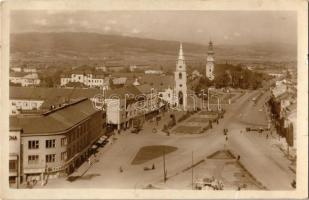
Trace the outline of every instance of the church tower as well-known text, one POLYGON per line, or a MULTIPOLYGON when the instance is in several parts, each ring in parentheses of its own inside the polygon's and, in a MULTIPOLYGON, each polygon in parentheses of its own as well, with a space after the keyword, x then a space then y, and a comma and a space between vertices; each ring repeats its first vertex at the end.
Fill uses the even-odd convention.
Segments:
POLYGON ((178 59, 176 63, 175 80, 175 96, 177 96, 178 102, 178 107, 186 111, 187 109, 187 77, 186 66, 183 53, 182 44, 180 44, 180 47, 178 59))
POLYGON ((209 80, 213 81, 215 77, 214 70, 214 55, 213 44, 211 40, 209 43, 207 55, 206 72, 206 76, 209 80))

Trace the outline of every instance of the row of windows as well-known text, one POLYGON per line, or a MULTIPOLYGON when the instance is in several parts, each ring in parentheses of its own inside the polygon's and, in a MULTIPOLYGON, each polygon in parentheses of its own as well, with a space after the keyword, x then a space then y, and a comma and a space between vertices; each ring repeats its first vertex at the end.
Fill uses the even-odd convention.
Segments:
MULTIPOLYGON (((39 149, 39 140, 30 140, 32 141, 28 141, 28 149, 39 149)), ((54 139, 50 139, 52 140, 46 140, 45 143, 45 148, 55 148, 56 144, 56 140, 54 139)), ((61 146, 65 146, 67 145, 67 141, 66 137, 62 138, 61 139, 61 146)))
POLYGON ((88 123, 86 123, 84 124, 79 126, 68 135, 68 143, 74 142, 77 139, 82 135, 88 131, 88 123))
POLYGON ((76 142, 69 148, 68 149, 67 157, 69 158, 71 157, 82 150, 88 143, 87 140, 88 142, 87 138, 88 139, 86 135, 82 138, 80 138, 82 139, 76 142))
MULTIPOLYGON (((69 143, 73 142, 80 137, 80 136, 88 131, 88 125, 86 122, 86 124, 78 126, 71 134, 69 134, 68 138, 66 137, 61 138, 61 147, 65 146, 69 143)), ((38 149, 39 147, 39 140, 30 140, 32 141, 28 141, 28 149, 38 149)), ((52 140, 46 140, 45 143, 45 148, 55 148, 56 144, 56 140, 54 139, 50 139, 52 140)))
MULTIPOLYGON (((28 164, 38 164, 39 162, 39 155, 29 155, 28 158, 28 164)), ((56 161, 56 154, 47 154, 46 156, 45 154, 45 159, 46 163, 52 163, 56 161)), ((67 159, 67 152, 61 152, 61 161, 66 161, 67 159)), ((13 169, 13 163, 11 167, 11 161, 10 163, 10 170, 12 166, 13 169)))
POLYGON ((15 106, 16 106, 16 104, 20 105, 21 104, 25 107, 26 107, 30 104, 32 107, 37 107, 37 103, 36 102, 32 102, 28 104, 28 102, 24 102, 20 103, 22 102, 15 103, 17 102, 12 102, 12 105, 15 106))

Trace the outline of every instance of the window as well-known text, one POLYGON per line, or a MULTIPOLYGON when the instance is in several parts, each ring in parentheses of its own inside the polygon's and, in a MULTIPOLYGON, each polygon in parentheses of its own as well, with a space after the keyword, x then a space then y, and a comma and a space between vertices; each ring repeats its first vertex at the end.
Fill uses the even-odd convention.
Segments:
POLYGON ((32 107, 37 107, 37 103, 36 102, 32 102, 32 107))
POLYGON ((46 155, 46 163, 50 163, 55 162, 55 154, 50 154, 46 155))
POLYGON ((33 141, 28 141, 28 149, 38 149, 39 147, 39 141, 37 140, 31 140, 33 141))
POLYGON ((182 84, 178 85, 181 87, 182 87, 182 84))
POLYGON ((67 156, 70 157, 71 155, 71 148, 68 148, 68 151, 67 156))
POLYGON ((72 142, 75 140, 76 136, 76 128, 72 134, 72 142))
POLYGON ((179 75, 179 79, 182 79, 182 73, 180 71, 179 75))
POLYGON ((67 152, 61 152, 61 159, 62 161, 66 161, 67 159, 67 152))
POLYGON ((68 143, 70 144, 72 140, 70 139, 72 138, 71 133, 68 135, 68 143))
POLYGON ((39 158, 39 156, 37 155, 29 155, 28 158, 28 164, 38 164, 39 158))
POLYGON ((46 148, 54 148, 55 146, 55 139, 51 140, 46 140, 46 148))
POLYGON ((63 138, 61 138, 61 145, 62 147, 67 145, 67 138, 65 137, 63 138))
POLYGON ((17 169, 17 160, 10 160, 9 163, 9 171, 16 171, 17 169))

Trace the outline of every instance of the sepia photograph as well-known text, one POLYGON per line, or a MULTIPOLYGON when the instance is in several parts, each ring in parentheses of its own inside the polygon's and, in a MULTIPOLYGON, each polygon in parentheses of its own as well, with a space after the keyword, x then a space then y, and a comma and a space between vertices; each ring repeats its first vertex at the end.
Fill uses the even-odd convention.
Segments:
MULTIPOLYGON (((27 191, 30 199, 32 192, 45 192, 51 199, 56 190, 82 192, 91 189, 123 191, 144 191, 156 193, 167 191, 189 191, 193 199, 195 194, 257 192, 284 192, 296 195, 301 190, 302 199, 306 197, 307 161, 308 129, 301 129, 308 124, 306 100, 308 94, 305 58, 307 53, 302 51, 299 41, 307 41, 307 36, 299 32, 301 22, 298 7, 305 2, 300 0, 290 9, 239 9, 215 9, 184 7, 180 9, 153 7, 151 3, 146 7, 124 8, 118 0, 119 9, 98 3, 96 9, 70 7, 73 3, 69 1, 65 7, 45 1, 30 1, 27 6, 3 6, 9 19, 1 25, 7 24, 7 61, 1 65, 3 81, 2 94, 6 89, 7 100, 1 102, 7 116, 2 116, 8 123, 4 140, 6 149, 3 164, 7 169, 2 178, 11 193, 27 191)), ((117 197, 117 192, 113 192, 111 199, 117 197)), ((265 6, 257 2, 257 8, 265 6)), ((148 198, 156 198, 149 193, 148 198)))

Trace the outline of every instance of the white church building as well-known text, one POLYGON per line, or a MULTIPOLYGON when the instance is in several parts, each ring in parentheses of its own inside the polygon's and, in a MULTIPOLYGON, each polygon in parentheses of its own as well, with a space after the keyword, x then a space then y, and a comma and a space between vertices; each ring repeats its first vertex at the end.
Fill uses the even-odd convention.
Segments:
POLYGON ((215 65, 214 64, 215 60, 214 59, 214 55, 213 44, 211 40, 209 43, 207 55, 206 70, 206 76, 209 80, 213 81, 215 77, 214 70, 215 65))
POLYGON ((159 97, 163 100, 169 103, 171 106, 176 107, 182 110, 186 111, 188 107, 187 107, 188 102, 187 101, 188 97, 187 84, 187 74, 185 60, 183 52, 182 44, 180 44, 178 59, 176 63, 176 69, 174 73, 174 88, 167 88, 165 91, 159 92, 159 97))

